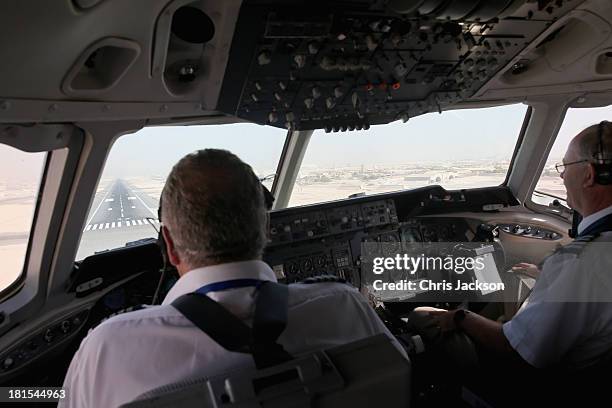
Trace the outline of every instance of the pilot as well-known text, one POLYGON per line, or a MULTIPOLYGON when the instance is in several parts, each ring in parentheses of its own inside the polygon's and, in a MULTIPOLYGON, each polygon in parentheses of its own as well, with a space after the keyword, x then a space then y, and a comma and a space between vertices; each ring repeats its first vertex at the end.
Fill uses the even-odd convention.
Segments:
MULTIPOLYGON (((205 293, 235 316, 248 322, 252 319, 257 282, 277 280, 274 271, 261 260, 266 241, 268 217, 261 185, 250 166, 226 150, 206 149, 187 155, 176 164, 169 175, 162 193, 162 231, 169 262, 176 267, 180 277, 161 304, 110 318, 95 328, 82 342, 72 361, 64 382, 68 397, 60 402, 60 407, 114 407, 133 400, 142 393, 173 382, 219 374, 235 367, 254 365, 252 357, 247 354, 227 351, 189 321, 171 303, 183 295, 198 291, 205 293)), ((337 282, 289 285, 287 326, 278 340, 289 354, 301 353, 344 343, 382 333, 388 334, 397 348, 403 351, 362 295, 350 285, 337 282)))
POLYGON ((612 346, 612 125, 606 121, 586 128, 572 139, 561 164, 556 165, 567 191, 567 203, 584 217, 578 228, 578 237, 574 242, 556 251, 541 264, 541 271, 533 270, 534 274, 539 275, 533 290, 523 305, 512 319, 503 324, 464 310, 420 310, 416 313, 429 313, 444 333, 458 328, 463 331, 483 349, 515 357, 534 368, 556 367, 574 370, 596 367, 609 356, 612 346))

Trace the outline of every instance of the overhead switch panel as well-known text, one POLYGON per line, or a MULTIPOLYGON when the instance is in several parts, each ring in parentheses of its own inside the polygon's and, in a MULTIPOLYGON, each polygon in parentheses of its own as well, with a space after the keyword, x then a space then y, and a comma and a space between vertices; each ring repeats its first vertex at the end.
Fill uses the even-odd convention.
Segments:
POLYGON ((553 22, 580 4, 583 0, 568 0, 541 7, 541 2, 506 0, 349 1, 273 2, 251 0, 243 3, 233 42, 218 109, 258 123, 297 129, 323 128, 329 130, 366 129, 371 125, 403 120, 429 112, 439 112, 471 97, 553 22))

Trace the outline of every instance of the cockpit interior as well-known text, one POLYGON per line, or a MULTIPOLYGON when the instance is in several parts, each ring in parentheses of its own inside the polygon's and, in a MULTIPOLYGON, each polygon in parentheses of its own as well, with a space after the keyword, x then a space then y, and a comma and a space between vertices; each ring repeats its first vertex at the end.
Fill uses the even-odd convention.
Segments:
MULTIPOLYGON (((518 262, 537 264, 560 247, 571 243, 576 222, 555 164, 560 162, 571 138, 586 127, 612 117, 612 2, 602 0, 149 0, 19 0, 0 3, 0 293, 0 386, 60 387, 72 358, 88 331, 110 317, 160 303, 178 277, 163 260, 158 246, 160 194, 173 163, 189 152, 210 147, 230 150, 250 165, 274 197, 264 259, 280 281, 288 284, 329 274, 348 283, 366 295, 394 336, 407 333, 406 316, 417 306, 455 307, 459 303, 498 322, 512 318, 533 286, 535 278, 511 270, 518 262), (446 242, 496 248, 490 265, 497 281, 506 283, 503 299, 483 290, 467 290, 454 300, 436 298, 428 288, 417 285, 415 290, 379 290, 363 272, 368 248, 379 250, 446 242)), ((442 389, 424 384, 413 387, 412 406, 437 406, 442 389)), ((487 400, 463 395, 463 406, 503 406, 487 400)), ((407 277, 417 283, 428 277, 425 268, 407 277)))

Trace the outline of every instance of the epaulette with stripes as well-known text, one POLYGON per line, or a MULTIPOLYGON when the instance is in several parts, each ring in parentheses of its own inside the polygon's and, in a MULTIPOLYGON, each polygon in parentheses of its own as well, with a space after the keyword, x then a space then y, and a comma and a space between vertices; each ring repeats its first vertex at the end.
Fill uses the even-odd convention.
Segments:
POLYGON ((571 254, 579 256, 580 254, 589 243, 599 236, 599 234, 594 234, 590 235, 585 235, 577 238, 569 244, 560 248, 560 249, 555 252, 555 254, 571 254))

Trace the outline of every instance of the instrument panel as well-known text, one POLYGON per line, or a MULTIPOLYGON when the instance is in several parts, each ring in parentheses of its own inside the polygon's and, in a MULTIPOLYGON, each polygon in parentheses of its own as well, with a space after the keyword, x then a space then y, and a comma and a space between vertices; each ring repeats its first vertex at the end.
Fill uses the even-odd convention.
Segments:
POLYGON ((409 218, 400 221, 394 199, 380 199, 357 204, 351 204, 312 209, 305 207, 299 209, 279 212, 278 216, 273 212, 271 216, 270 241, 263 258, 271 266, 279 280, 287 283, 298 282, 317 275, 333 275, 343 279, 357 287, 361 287, 363 277, 361 272, 363 244, 371 250, 382 250, 381 254, 391 256, 401 250, 403 243, 461 242, 469 241, 475 236, 464 219, 456 218, 409 218))

